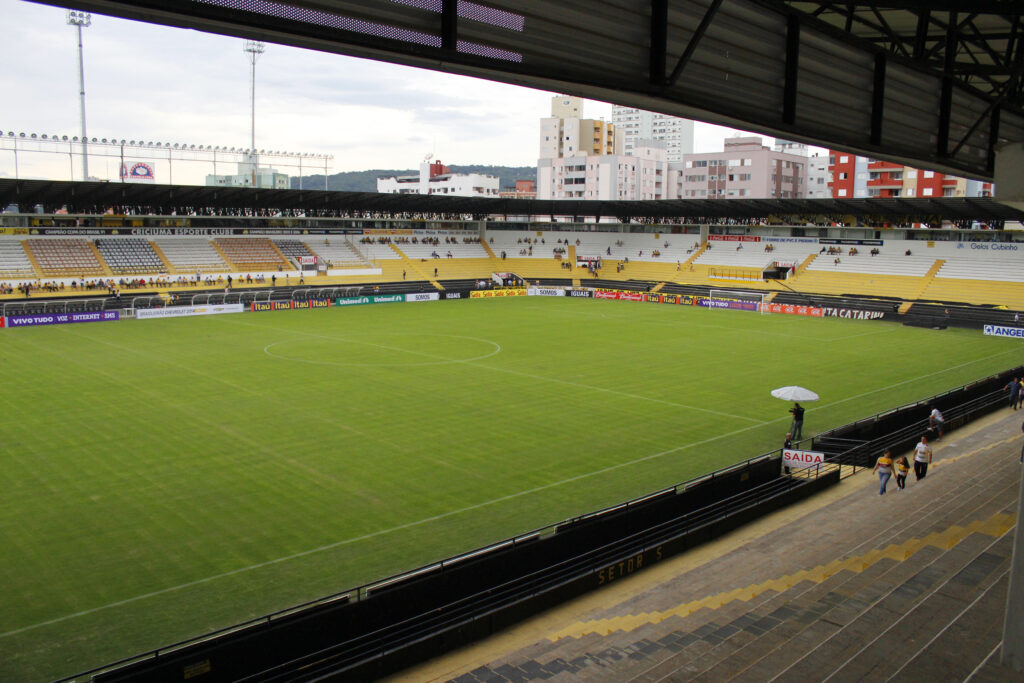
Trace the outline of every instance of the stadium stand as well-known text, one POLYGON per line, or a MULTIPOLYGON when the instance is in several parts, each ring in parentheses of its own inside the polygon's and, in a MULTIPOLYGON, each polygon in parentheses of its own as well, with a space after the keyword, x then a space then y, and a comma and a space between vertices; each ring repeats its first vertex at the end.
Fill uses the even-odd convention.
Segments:
POLYGON ((8 278, 15 279, 36 277, 36 272, 20 241, 0 240, 0 278, 8 278))
POLYGON ((39 268, 43 277, 64 277, 100 276, 109 274, 100 259, 99 254, 89 240, 74 238, 33 238, 25 241, 25 244, 39 268))
POLYGON ((274 243, 277 248, 285 258, 293 260, 303 257, 315 255, 303 241, 299 240, 288 239, 286 240, 275 240, 274 243))
POLYGON ((347 240, 336 237, 333 241, 326 238, 305 238, 303 242, 309 250, 328 263, 329 268, 366 268, 372 266, 372 263, 361 255, 360 251, 347 240))
POLYGON ((167 269, 165 265, 147 240, 139 238, 102 238, 96 240, 96 247, 114 275, 137 275, 166 273, 167 269))
POLYGON ((291 267, 269 239, 254 237, 242 238, 216 238, 213 242, 236 269, 242 271, 271 271, 291 267))
POLYGON ((229 266, 207 238, 169 238, 154 241, 176 271, 185 273, 200 272, 221 272, 229 270, 229 266))

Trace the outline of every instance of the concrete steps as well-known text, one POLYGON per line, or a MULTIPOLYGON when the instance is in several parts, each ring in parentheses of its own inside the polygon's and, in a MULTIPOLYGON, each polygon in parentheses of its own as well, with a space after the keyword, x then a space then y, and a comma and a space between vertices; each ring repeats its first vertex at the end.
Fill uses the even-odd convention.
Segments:
POLYGON ((599 681, 751 681, 971 680, 1020 681, 991 656, 1000 639, 1020 473, 1017 458, 1019 419, 1002 419, 981 447, 947 438, 926 480, 909 482, 907 491, 879 497, 873 477, 855 477, 859 487, 796 522, 785 524, 764 537, 753 537, 725 554, 665 580, 617 604, 600 608, 548 636, 567 635, 555 641, 543 639, 467 676, 463 681, 504 680, 599 681))

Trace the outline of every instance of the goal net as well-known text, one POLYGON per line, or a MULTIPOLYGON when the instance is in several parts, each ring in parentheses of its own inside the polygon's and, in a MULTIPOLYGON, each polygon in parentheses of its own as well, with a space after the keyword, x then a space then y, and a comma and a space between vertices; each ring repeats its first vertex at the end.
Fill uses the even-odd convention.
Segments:
POLYGON ((711 308, 727 308, 756 311, 766 315, 769 311, 766 302, 767 292, 749 292, 730 290, 711 289, 709 293, 709 299, 712 304, 711 308))

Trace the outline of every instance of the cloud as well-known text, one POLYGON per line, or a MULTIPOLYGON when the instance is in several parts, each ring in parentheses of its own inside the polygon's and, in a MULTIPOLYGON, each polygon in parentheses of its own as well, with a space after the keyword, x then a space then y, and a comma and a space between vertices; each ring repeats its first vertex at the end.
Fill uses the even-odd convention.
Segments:
MULTIPOLYGON (((451 164, 489 163, 534 166, 538 150, 539 118, 549 115, 551 93, 468 77, 278 45, 268 44, 256 67, 256 146, 263 149, 334 154, 333 170, 413 167, 428 151, 451 164)), ((249 147, 250 136, 249 62, 240 39, 95 15, 91 27, 83 29, 88 129, 90 137, 249 147)), ((80 131, 76 39, 62 9, 18 0, 0 0, 5 32, 0 47, 0 62, 18 66, 0 71, 0 92, 7 93, 0 114, 0 130, 75 136, 80 131)), ((67 177, 69 164, 46 157, 18 160, 32 172, 67 177)), ((698 150, 722 149, 723 128, 697 127, 698 150)), ((210 169, 174 167, 175 181, 201 182, 210 169)), ((587 101, 586 116, 610 118, 611 105, 587 101)), ((9 155, 0 155, 0 172, 12 173, 9 155)), ((168 177, 172 168, 158 168, 159 177, 168 177)))

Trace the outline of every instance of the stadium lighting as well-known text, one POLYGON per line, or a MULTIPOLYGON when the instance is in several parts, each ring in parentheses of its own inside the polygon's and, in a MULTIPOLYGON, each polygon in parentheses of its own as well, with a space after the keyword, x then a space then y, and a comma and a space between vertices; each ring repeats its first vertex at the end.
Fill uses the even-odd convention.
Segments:
POLYGON ((82 28, 91 26, 91 13, 84 12, 68 9, 66 16, 66 23, 76 27, 78 42, 78 58, 80 93, 80 104, 82 139, 82 155, 83 181, 88 181, 88 154, 86 138, 86 119, 84 73, 84 60, 83 51, 82 28))
POLYGON ((250 94, 251 116, 251 149, 253 150, 251 164, 252 186, 258 188, 258 180, 257 167, 258 161, 255 157, 255 103, 256 63, 258 59, 265 51, 265 44, 260 41, 254 41, 248 40, 244 42, 243 51, 248 54, 251 66, 251 83, 250 94))

